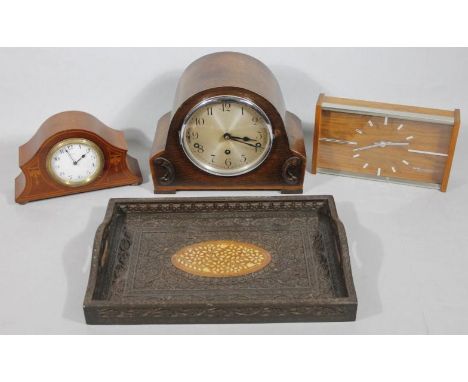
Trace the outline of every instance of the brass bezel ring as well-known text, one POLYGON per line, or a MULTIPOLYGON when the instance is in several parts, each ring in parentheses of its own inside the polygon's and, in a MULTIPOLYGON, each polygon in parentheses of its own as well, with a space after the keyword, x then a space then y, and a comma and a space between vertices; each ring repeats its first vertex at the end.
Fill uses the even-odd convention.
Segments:
POLYGON ((46 160, 46 165, 47 171, 50 177, 56 182, 62 185, 70 187, 81 187, 91 183, 97 179, 102 173, 104 166, 104 155, 101 149, 97 144, 90 140, 83 138, 69 138, 60 141, 53 146, 49 151, 46 160), (99 157, 99 164, 95 172, 90 176, 84 179, 79 181, 75 181, 65 180, 56 175, 52 169, 51 162, 53 154, 61 148, 70 144, 79 144, 86 145, 94 149, 99 157))

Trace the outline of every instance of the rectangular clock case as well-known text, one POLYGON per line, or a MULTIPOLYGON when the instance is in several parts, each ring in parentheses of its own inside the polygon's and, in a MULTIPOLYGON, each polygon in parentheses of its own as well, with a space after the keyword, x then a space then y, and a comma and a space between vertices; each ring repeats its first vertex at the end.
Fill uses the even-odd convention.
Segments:
POLYGON ((357 299, 353 283, 345 231, 337 213, 332 196, 287 197, 111 199, 103 222, 98 229, 95 238, 89 282, 84 302, 84 311, 87 324, 251 323, 268 322, 348 321, 356 319, 357 299), (210 240, 243 241, 268 251, 272 261, 261 270, 235 277, 204 277, 185 272, 175 267, 170 258, 183 247, 210 240))
POLYGON ((460 123, 460 110, 445 110, 383 103, 326 96, 321 93, 316 104, 315 127, 313 145, 312 174, 319 172, 334 175, 342 175, 435 188, 445 192, 448 184, 460 123), (379 148, 368 151, 359 151, 379 144, 406 145, 404 150, 396 151, 379 148), (363 159, 370 151, 381 156, 363 159), (403 143, 384 142, 387 139, 394 139, 403 143), (367 143, 360 145, 358 141, 364 142, 367 138, 367 143))

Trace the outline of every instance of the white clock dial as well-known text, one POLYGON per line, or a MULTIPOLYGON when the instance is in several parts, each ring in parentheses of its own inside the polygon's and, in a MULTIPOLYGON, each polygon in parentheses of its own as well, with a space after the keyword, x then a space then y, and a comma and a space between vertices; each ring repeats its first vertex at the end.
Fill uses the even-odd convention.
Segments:
POLYGON ((233 96, 216 96, 208 99, 195 106, 188 114, 181 129, 180 136, 181 144, 187 156, 196 166, 209 173, 224 176, 234 176, 246 173, 258 167, 267 157, 270 151, 273 139, 272 128, 267 116, 259 107, 249 100, 233 96))
POLYGON ((89 183, 93 181, 101 174, 103 167, 103 155, 101 149, 93 142, 89 140, 81 138, 70 138, 57 143, 50 151, 47 158, 47 168, 50 175, 58 182, 65 185, 73 187, 81 186, 89 183))

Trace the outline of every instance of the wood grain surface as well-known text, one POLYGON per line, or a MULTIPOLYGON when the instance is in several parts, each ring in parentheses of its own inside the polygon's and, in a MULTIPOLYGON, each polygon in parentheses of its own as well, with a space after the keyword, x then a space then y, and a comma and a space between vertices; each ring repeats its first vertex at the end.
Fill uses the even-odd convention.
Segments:
POLYGON ((284 193, 302 193, 306 162, 306 155, 301 121, 293 114, 285 110, 283 97, 277 81, 269 69, 255 58, 239 53, 223 52, 205 56, 194 62, 186 69, 179 80, 174 103, 174 108, 170 114, 166 114, 159 120, 150 157, 150 165, 155 193, 173 193, 179 190, 279 190, 284 193), (271 123, 274 137, 271 152, 265 161, 258 167, 248 173, 232 177, 225 177, 210 174, 196 167, 184 153, 179 140, 179 133, 186 115, 196 105, 204 99, 221 95, 230 95, 245 98, 255 103, 265 112, 271 123), (173 178, 170 184, 165 181, 168 177, 173 178), (156 161, 164 157, 164 161, 156 161))
POLYGON ((22 172, 15 180, 15 202, 22 204, 32 201, 119 186, 141 184, 142 179, 138 162, 126 153, 128 149, 123 132, 110 128, 90 114, 78 111, 70 111, 57 114, 46 120, 39 128, 34 136, 26 143, 19 148, 19 164, 22 172), (104 157, 104 164, 102 172, 94 181, 80 187, 69 187, 54 180, 47 170, 46 158, 55 144, 69 138, 83 138, 92 141, 101 149, 104 157))
POLYGON ((316 127, 314 137, 314 148, 312 172, 331 170, 345 174, 400 181, 406 181, 439 186, 442 192, 446 190, 452 160, 454 153, 459 126, 459 110, 451 111, 345 99, 320 95, 316 108, 316 127), (346 105, 395 111, 417 113, 452 118, 456 121, 453 125, 433 122, 412 120, 398 117, 370 115, 356 112, 346 112, 346 105), (333 103, 334 111, 323 108, 323 103, 333 103), (344 111, 334 109, 341 101, 344 111))

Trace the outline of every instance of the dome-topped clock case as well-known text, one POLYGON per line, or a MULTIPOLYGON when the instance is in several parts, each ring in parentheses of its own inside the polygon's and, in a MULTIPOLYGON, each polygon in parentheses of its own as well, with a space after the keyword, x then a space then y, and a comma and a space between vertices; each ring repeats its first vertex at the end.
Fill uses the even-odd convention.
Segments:
POLYGON ((15 202, 22 204, 32 201, 126 185, 137 185, 142 183, 142 177, 138 163, 136 159, 127 154, 128 146, 123 132, 111 128, 90 114, 79 111, 67 111, 53 115, 42 124, 32 138, 19 148, 19 164, 22 171, 15 181, 15 202))
POLYGON ((279 85, 273 74, 263 63, 248 55, 231 52, 222 52, 205 56, 190 64, 180 78, 176 92, 173 109, 159 120, 150 157, 150 163, 155 193, 174 193, 178 190, 279 190, 283 193, 302 193, 306 161, 306 156, 301 121, 293 114, 287 111, 279 85))

